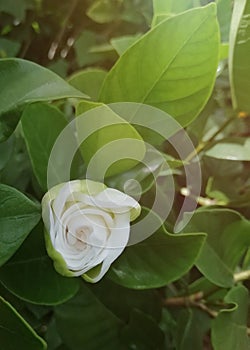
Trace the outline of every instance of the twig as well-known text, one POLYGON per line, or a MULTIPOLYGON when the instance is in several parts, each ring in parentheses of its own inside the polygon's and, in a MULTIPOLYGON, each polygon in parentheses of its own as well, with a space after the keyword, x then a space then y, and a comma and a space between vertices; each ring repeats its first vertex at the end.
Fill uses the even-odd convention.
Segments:
POLYGON ((204 293, 200 291, 194 294, 180 297, 174 297, 168 298, 163 300, 163 305, 167 307, 182 306, 186 306, 198 308, 207 313, 210 317, 214 318, 218 316, 218 312, 207 307, 207 306, 202 298, 204 297, 204 293))
POLYGON ((78 0, 73 0, 67 14, 66 18, 65 18, 61 28, 58 33, 55 40, 52 43, 49 50, 48 54, 48 58, 51 60, 53 59, 55 55, 59 45, 62 39, 66 29, 68 23, 75 9, 78 2, 78 0))
POLYGON ((250 279, 250 270, 244 270, 246 271, 242 271, 238 273, 234 274, 234 279, 235 283, 239 283, 238 282, 250 279))
POLYGON ((202 151, 212 142, 215 140, 215 139, 228 125, 235 120, 236 120, 235 116, 230 118, 211 136, 207 141, 201 141, 197 146, 194 151, 193 151, 186 157, 185 161, 188 162, 190 161, 202 151))

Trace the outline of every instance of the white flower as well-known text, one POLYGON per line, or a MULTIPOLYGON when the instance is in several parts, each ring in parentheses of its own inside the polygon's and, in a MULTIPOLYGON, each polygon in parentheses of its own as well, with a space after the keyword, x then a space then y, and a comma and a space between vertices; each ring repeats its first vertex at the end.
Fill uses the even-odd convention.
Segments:
POLYGON ((55 186, 46 193, 42 201, 42 214, 46 230, 46 244, 48 253, 53 260, 56 270, 60 273, 67 276, 81 276, 86 280, 92 282, 96 282, 100 280, 108 270, 113 261, 120 255, 126 246, 129 238, 130 228, 130 221, 134 220, 140 213, 140 206, 136 200, 129 196, 117 190, 111 188, 107 188, 104 184, 87 180, 75 180, 55 186))

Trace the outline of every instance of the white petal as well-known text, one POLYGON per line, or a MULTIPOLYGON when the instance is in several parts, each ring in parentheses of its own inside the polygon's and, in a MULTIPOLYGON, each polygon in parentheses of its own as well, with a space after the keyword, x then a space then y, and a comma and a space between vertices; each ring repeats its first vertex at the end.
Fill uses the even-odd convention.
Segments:
POLYGON ((116 225, 112 230, 109 238, 107 242, 107 246, 105 249, 107 253, 106 257, 103 261, 99 275, 92 279, 93 282, 98 282, 105 274, 108 270, 113 261, 117 259, 120 254, 122 253, 126 246, 129 239, 130 226, 129 221, 129 212, 124 214, 119 214, 115 216, 115 221, 116 225))
POLYGON ((94 206, 101 208, 106 209, 114 213, 121 213, 119 214, 126 213, 128 210, 130 213, 130 220, 134 220, 140 213, 140 206, 138 202, 133 198, 122 192, 112 188, 107 188, 94 197, 89 197, 88 200, 89 200, 88 204, 94 206))

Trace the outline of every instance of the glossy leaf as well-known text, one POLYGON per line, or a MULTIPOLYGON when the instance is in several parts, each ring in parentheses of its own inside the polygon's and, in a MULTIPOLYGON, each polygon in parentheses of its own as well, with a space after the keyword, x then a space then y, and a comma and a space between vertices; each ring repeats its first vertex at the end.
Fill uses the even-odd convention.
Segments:
POLYGON ((0 87, 0 99, 5 102, 0 106, 0 141, 1 141, 8 137, 15 128, 20 117, 23 109, 26 104, 37 101, 50 101, 69 97, 86 98, 87 96, 75 89, 54 73, 43 67, 29 61, 14 58, 0 60, 0 70, 1 74, 0 87))
POLYGON ((206 278, 216 285, 224 287, 228 287, 232 286, 234 282, 233 275, 236 268, 250 244, 250 235, 249 237, 250 222, 246 220, 237 212, 227 209, 205 209, 196 211, 194 214, 186 214, 192 216, 191 220, 189 221, 184 230, 186 232, 204 232, 208 235, 205 243, 197 260, 196 265, 206 278))
POLYGON ((210 4, 206 7, 194 9, 166 20, 155 27, 140 39, 122 55, 105 79, 99 98, 102 102, 107 103, 123 101, 128 102, 132 101, 151 105, 160 108, 175 118, 182 125, 187 125, 195 118, 207 101, 213 87, 218 61, 219 50, 218 45, 218 29, 214 4, 210 4))
POLYGON ((222 159, 238 161, 250 161, 250 138, 224 138, 223 140, 216 143, 208 149, 205 153, 208 156, 219 159, 222 159))
POLYGON ((42 103, 35 103, 26 107, 22 116, 21 120, 23 132, 34 172, 41 187, 45 192, 47 189, 47 171, 48 163, 51 151, 58 136, 66 126, 67 122, 62 112, 55 107, 42 103))
POLYGON ((0 183, 0 224, 1 228, 0 235, 0 266, 4 264, 17 250, 33 228, 38 222, 40 218, 40 205, 32 201, 16 189, 0 183))
MULTIPOLYGON (((123 172, 135 166, 139 161, 143 159, 145 152, 145 145, 140 135, 132 125, 120 117, 107 106, 103 105, 100 105, 96 108, 89 109, 87 113, 82 115, 78 116, 76 120, 77 136, 79 143, 81 143, 80 150, 85 161, 89 165, 88 172, 89 170, 88 176, 100 180, 104 178, 105 174, 109 176, 115 175, 123 172)), ((95 107, 98 105, 94 103, 92 104, 87 103, 87 108, 95 107)))
POLYGON ((46 344, 43 339, 39 337, 31 327, 11 305, 0 296, 0 335, 1 345, 2 349, 7 350, 19 349, 32 350, 43 350, 47 349, 46 344))
POLYGON ((83 347, 89 350, 104 349, 102 350, 119 349, 120 343, 119 334, 122 324, 120 320, 100 302, 83 282, 79 293, 71 300, 55 308, 56 324, 60 335, 67 347, 71 350, 80 349, 83 347))
POLYGON ((37 304, 52 305, 56 305, 64 302, 73 297, 76 293, 79 287, 79 283, 78 279, 69 278, 63 277, 55 271, 52 261, 47 254, 44 241, 43 232, 43 226, 41 222, 32 232, 15 255, 0 269, 0 282, 12 293, 21 299, 37 304))
POLYGON ((249 39, 250 33, 250 27, 248 24, 250 13, 250 2, 247 0, 235 0, 232 18, 230 36, 229 66, 229 70, 231 83, 231 88, 233 104, 236 109, 250 112, 250 107, 249 94, 248 92, 250 88, 250 69, 248 56, 250 51, 250 43, 249 39))
POLYGON ((69 84, 76 88, 80 91, 87 93, 91 98, 94 101, 96 101, 98 97, 101 87, 102 84, 106 76, 107 72, 101 69, 93 68, 91 69, 86 69, 72 75, 68 80, 69 84))
MULTIPOLYGON (((179 278, 187 272, 194 264, 199 254, 205 239, 205 235, 197 233, 184 235, 180 234, 176 235, 172 235, 168 233, 162 225, 159 230, 150 237, 143 241, 134 245, 127 247, 123 253, 112 265, 108 275, 114 282, 126 287, 136 289, 145 289, 161 287, 179 278)), ((160 220, 155 214, 151 219, 150 225, 154 222, 160 227, 160 220)), ((132 224, 130 237, 137 234, 132 224)), ((148 230, 147 223, 143 229, 148 230)))
POLYGON ((243 350, 248 350, 250 345, 249 339, 247 335, 247 326, 248 304, 248 290, 244 286, 240 285, 231 289, 225 297, 224 302, 230 304, 234 305, 232 307, 221 310, 218 316, 212 323, 212 343, 215 350, 225 350, 223 349, 232 350, 238 349, 243 350))

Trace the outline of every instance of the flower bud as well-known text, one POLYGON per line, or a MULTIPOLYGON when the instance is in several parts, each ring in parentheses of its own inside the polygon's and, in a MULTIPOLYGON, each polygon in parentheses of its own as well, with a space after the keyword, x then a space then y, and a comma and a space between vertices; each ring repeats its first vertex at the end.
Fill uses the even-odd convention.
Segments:
POLYGON ((141 208, 137 201, 131 197, 115 189, 107 188, 104 184, 87 180, 74 180, 56 186, 50 189, 45 195, 42 200, 42 214, 45 227, 45 233, 46 245, 49 256, 54 260, 55 269, 61 274, 65 276, 81 276, 86 280, 93 283, 99 281, 108 270, 113 261, 120 255, 126 246, 129 238, 130 228, 130 222, 139 216, 141 208))

